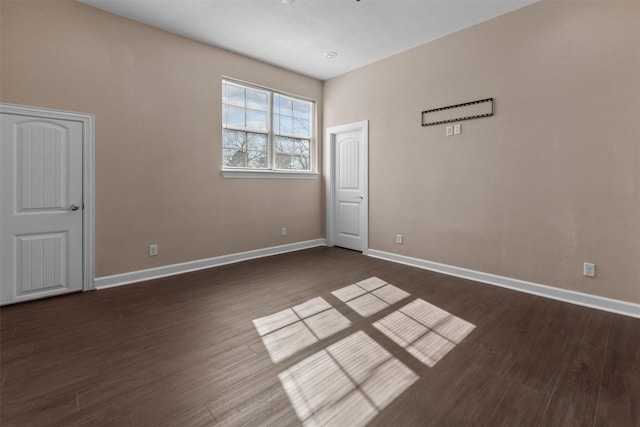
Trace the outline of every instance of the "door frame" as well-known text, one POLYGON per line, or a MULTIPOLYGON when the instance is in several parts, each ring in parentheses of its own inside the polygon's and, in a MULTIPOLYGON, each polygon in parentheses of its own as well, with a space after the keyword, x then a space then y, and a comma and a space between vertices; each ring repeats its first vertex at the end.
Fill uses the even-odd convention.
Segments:
POLYGON ((91 114, 14 104, 6 103, 0 103, 0 113, 28 116, 45 119, 55 119, 79 122, 82 124, 83 169, 83 246, 83 291, 95 290, 95 217, 94 213, 95 201, 94 197, 95 183, 94 169, 95 165, 94 155, 95 137, 95 116, 91 114))
POLYGON ((364 198, 361 204, 361 221, 362 233, 361 238, 363 255, 367 255, 368 251, 368 182, 369 178, 368 169, 368 120, 355 122, 326 128, 324 144, 324 171, 326 196, 325 200, 326 206, 326 234, 327 246, 335 246, 335 213, 336 191, 335 186, 336 182, 335 153, 336 155, 335 142, 336 135, 345 132, 360 131, 362 144, 359 161, 361 168, 361 175, 363 187, 363 194, 364 198))

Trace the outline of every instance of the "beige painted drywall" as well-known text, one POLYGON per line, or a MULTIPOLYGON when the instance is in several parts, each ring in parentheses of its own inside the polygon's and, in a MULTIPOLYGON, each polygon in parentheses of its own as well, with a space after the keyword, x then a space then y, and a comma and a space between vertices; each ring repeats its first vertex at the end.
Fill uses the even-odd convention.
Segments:
POLYGON ((199 43, 71 1, 6 1, 1 2, 0 100, 5 102, 92 113, 96 121, 96 277, 104 276, 323 237, 321 180, 225 179, 221 178, 221 79, 224 75, 317 100, 320 112, 322 108, 322 82, 199 43), (148 244, 159 244, 159 257, 148 257, 148 244), (287 238, 280 237, 280 227, 287 227, 287 238))
POLYGON ((640 24, 640 2, 607 1, 597 2, 570 1, 537 3, 325 82, 323 124, 330 126, 368 119, 370 132, 370 202, 369 236, 370 248, 557 287, 640 303, 640 24), (421 127, 421 111, 494 96, 496 116, 462 122, 462 135, 446 137, 444 125, 421 127), (582 277, 583 262, 597 263, 597 278, 582 277), (395 245, 395 234, 404 234, 404 245, 395 245))

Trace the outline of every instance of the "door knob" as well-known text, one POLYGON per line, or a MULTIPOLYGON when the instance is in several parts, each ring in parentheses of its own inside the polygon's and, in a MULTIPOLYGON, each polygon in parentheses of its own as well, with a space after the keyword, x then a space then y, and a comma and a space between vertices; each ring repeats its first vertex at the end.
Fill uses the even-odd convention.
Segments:
POLYGON ((73 204, 66 210, 71 211, 77 211, 79 208, 79 206, 74 204, 73 204))
POLYGON ((357 198, 361 199, 362 201, 364 197, 363 195, 359 195, 361 196, 357 196, 357 198))

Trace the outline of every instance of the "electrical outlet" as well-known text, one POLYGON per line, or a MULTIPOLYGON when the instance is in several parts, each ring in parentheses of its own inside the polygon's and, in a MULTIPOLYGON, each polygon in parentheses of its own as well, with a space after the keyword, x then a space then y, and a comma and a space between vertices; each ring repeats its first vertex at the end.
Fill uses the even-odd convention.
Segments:
POLYGON ((456 135, 460 135, 461 133, 461 124, 457 124, 453 126, 453 134, 456 135))
POLYGON ((158 254, 158 246, 157 244, 153 244, 149 246, 149 256, 157 256, 158 254))
POLYGON ((403 245, 403 235, 399 234, 397 234, 396 239, 396 243, 401 245, 402 243, 403 245))
POLYGON ((595 277, 596 275, 596 265, 592 263, 584 263, 583 272, 584 276, 591 277, 595 277))
POLYGON ((281 230, 281 236, 284 237, 287 235, 287 231, 285 227, 284 226, 281 230))

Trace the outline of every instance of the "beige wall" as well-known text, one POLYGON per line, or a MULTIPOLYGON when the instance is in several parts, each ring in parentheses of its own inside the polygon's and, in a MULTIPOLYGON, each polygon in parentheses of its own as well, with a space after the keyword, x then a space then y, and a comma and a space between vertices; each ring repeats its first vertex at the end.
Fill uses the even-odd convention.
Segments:
POLYGON ((636 48, 640 35, 640 2, 541 2, 328 81, 323 94, 323 83, 72 2, 66 1, 1 1, 0 101, 93 113, 96 117, 96 267, 97 277, 323 237, 323 206, 321 180, 236 180, 220 178, 220 77, 225 75, 316 99, 326 127, 366 119, 370 120, 370 248, 515 278, 640 303, 640 50, 636 48), (421 110, 493 96, 497 111, 494 117, 463 122, 461 136, 446 137, 444 126, 420 127, 421 110), (583 278, 580 271, 585 260, 598 264, 598 278, 583 278), (159 243, 160 255, 151 259, 147 254, 149 243, 159 243), (405 234, 404 246, 394 244, 396 233, 405 234), (280 238, 281 226, 288 227, 288 237, 280 238))
POLYGON ((323 237, 321 180, 287 180, 223 179, 220 174, 221 156, 221 79, 223 75, 315 99, 322 112, 322 82, 292 73, 125 19, 70 1, 3 1, 1 5, 1 60, 0 101, 92 113, 96 116, 96 272, 98 277, 323 237), (159 256, 149 258, 148 244, 159 244, 159 256), (288 237, 280 237, 280 227, 288 227, 288 237))
POLYGON ((370 248, 528 281, 640 303, 640 48, 640 2, 566 2, 538 3, 325 82, 323 122, 327 127, 365 119, 370 120, 370 248), (420 111, 494 96, 496 116, 462 122, 462 136, 445 137, 445 126, 420 127, 420 111), (582 277, 582 266, 584 261, 597 263, 597 279, 582 277), (405 245, 395 245, 395 234, 405 234, 405 245))

